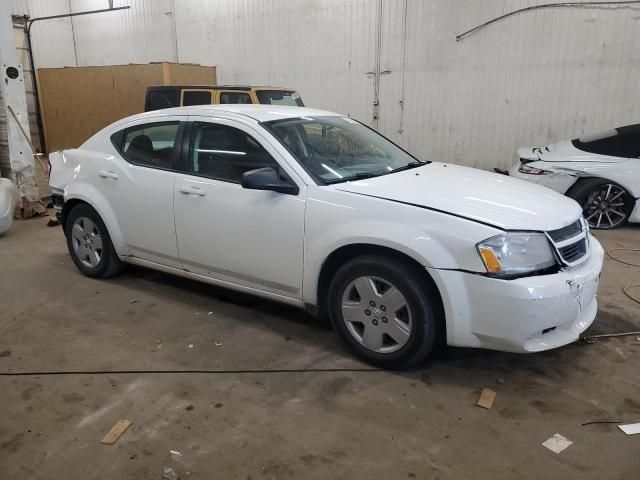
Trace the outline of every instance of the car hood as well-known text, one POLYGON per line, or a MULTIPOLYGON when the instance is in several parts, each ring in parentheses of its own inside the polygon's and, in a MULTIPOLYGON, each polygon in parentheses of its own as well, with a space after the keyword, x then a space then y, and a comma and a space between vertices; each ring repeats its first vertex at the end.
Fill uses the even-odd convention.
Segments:
POLYGON ((571 141, 562 141, 545 147, 525 147, 518 149, 518 155, 520 159, 536 161, 555 162, 587 162, 614 163, 626 161, 627 158, 596 154, 583 151, 575 147, 571 141))
POLYGON ((581 214, 581 209, 576 202, 547 188, 506 176, 472 168, 434 162, 418 168, 396 173, 359 181, 340 183, 333 186, 337 190, 399 202, 440 211, 505 229, 545 231, 561 228, 575 221, 581 214))

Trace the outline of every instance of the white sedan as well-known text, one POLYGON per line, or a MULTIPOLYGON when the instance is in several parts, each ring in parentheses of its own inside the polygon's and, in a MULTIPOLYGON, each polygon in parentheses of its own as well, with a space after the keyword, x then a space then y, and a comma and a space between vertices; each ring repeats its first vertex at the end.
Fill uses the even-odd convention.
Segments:
POLYGON ((372 364, 394 369, 421 362, 437 342, 518 352, 542 351, 572 342, 593 322, 597 308, 596 293, 604 252, 584 222, 577 203, 551 190, 500 175, 444 163, 421 161, 359 122, 335 113, 300 107, 241 105, 181 107, 127 117, 101 130, 77 149, 53 153, 50 157, 54 204, 59 205, 70 254, 81 273, 101 279, 118 273, 125 262, 140 265, 302 307, 317 315, 329 317, 336 331, 355 353, 372 364))
POLYGON ((543 185, 576 200, 582 207, 586 219, 592 228, 603 229, 613 229, 623 225, 627 222, 640 222, 640 124, 617 128, 613 130, 553 144, 543 148, 522 148, 518 150, 519 159, 509 172, 511 176, 543 185))

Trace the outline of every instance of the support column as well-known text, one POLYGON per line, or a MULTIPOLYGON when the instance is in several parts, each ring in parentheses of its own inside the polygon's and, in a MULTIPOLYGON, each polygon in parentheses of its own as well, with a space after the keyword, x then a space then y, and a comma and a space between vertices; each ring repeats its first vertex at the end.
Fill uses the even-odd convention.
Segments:
POLYGON ((23 70, 23 66, 18 64, 10 6, 10 2, 0 1, 0 91, 2 95, 6 112, 11 176, 19 191, 20 195, 19 207, 24 218, 26 218, 46 212, 40 200, 36 183, 34 154, 25 135, 30 137, 29 122, 23 70))

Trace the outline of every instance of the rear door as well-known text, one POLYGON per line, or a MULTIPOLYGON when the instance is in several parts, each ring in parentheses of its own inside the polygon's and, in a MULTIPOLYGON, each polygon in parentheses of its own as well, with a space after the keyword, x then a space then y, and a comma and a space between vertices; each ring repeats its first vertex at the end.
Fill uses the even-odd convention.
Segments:
POLYGON ((176 245, 173 205, 173 189, 176 175, 175 170, 178 158, 180 141, 186 117, 176 117, 168 116, 154 122, 137 120, 110 136, 116 154, 105 158, 102 162, 101 169, 96 172, 97 178, 95 183, 96 189, 106 200, 106 204, 110 206, 119 225, 129 254, 145 260, 179 268, 181 266, 176 245))
POLYGON ((306 191, 305 185, 285 163, 278 152, 260 132, 233 120, 202 117, 189 117, 191 123, 188 144, 188 156, 184 172, 177 175, 174 195, 176 231, 179 250, 184 269, 225 282, 297 299, 301 299, 303 258, 304 218, 306 191), (297 196, 275 192, 244 189, 240 183, 243 172, 264 167, 278 169, 301 188, 297 196))

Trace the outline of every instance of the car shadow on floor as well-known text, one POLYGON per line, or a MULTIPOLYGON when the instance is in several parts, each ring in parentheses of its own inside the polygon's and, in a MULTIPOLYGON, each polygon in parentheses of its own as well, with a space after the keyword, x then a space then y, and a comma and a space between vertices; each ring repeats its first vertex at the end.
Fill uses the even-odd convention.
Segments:
MULTIPOLYGON (((327 355, 322 358, 333 357, 342 362, 346 361, 355 368, 367 368, 366 364, 355 359, 335 334, 328 320, 320 319, 298 308, 204 283, 139 267, 129 267, 124 274, 113 280, 131 289, 156 293, 166 300, 183 304, 195 309, 220 309, 235 322, 249 322, 254 326, 268 329, 279 334, 286 340, 293 339, 297 342, 325 349, 327 355)), ((576 370, 586 374, 592 371, 581 359, 590 346, 579 342, 557 349, 531 354, 522 354, 456 347, 438 347, 423 364, 408 370, 388 372, 408 379, 434 385, 439 383, 460 385, 468 387, 477 386, 481 379, 492 378, 496 381, 511 375, 553 376, 558 382, 576 370)), ((592 334, 633 327, 632 323, 609 312, 602 311, 598 313, 600 321, 584 334, 592 334)))
POLYGON ((341 344, 328 319, 317 318, 303 309, 244 293, 174 275, 164 273, 136 266, 128 266, 124 273, 110 280, 128 288, 156 295, 167 301, 183 305, 190 309, 223 314, 235 323, 243 323, 268 329, 280 335, 287 341, 293 339, 301 343, 325 348, 330 354, 349 358, 349 354, 341 344))

